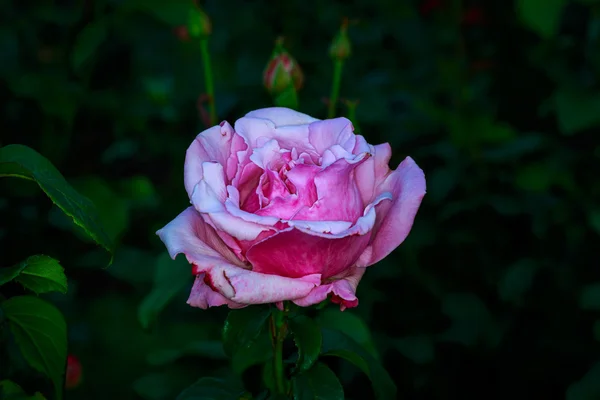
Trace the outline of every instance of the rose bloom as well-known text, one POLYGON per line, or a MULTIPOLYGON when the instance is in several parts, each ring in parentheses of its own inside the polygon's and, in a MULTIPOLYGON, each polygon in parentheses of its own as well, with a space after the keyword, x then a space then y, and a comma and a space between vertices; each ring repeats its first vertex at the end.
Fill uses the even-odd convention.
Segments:
POLYGON ((199 134, 187 150, 184 169, 184 184, 192 205, 157 233, 166 246, 172 259, 181 253, 185 254, 196 278, 187 304, 204 309, 225 304, 233 309, 252 304, 275 303, 290 300, 301 306, 309 306, 325 300, 328 296, 343 309, 357 306, 356 288, 367 267, 381 260, 402 243, 409 233, 426 188, 423 172, 409 156, 393 171, 387 166, 391 156, 390 144, 370 145, 362 136, 354 134, 351 122, 345 118, 322 120, 285 108, 268 108, 250 112, 232 126, 225 121, 199 134))

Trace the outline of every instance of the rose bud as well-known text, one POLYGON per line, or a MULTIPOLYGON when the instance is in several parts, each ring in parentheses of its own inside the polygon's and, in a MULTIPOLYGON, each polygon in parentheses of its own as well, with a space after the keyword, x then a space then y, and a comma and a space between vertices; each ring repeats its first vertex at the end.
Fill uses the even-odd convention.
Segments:
POLYGON ((263 73, 263 82, 265 87, 273 96, 281 93, 291 85, 298 91, 302 86, 304 77, 302 72, 297 62, 283 47, 281 39, 279 39, 275 49, 263 73))
POLYGON ((203 38, 209 36, 212 31, 212 27, 211 22, 208 16, 202 9, 202 8, 197 5, 195 7, 191 7, 189 12, 188 19, 188 26, 187 26, 190 37, 196 38, 197 37, 203 38))
POLYGON ((66 389, 72 389, 77 387, 81 383, 82 375, 82 367, 80 362, 76 356, 69 354, 67 358, 67 364, 65 381, 65 385, 66 389))
POLYGON ((329 50, 330 56, 334 59, 339 60, 343 60, 349 57, 351 53, 351 46, 349 38, 347 32, 348 24, 348 20, 349 19, 345 18, 338 33, 334 38, 331 45, 329 50))
POLYGON ((359 305, 355 290, 367 268, 381 260, 402 243, 409 233, 426 189, 424 173, 409 156, 394 170, 390 169, 391 148, 389 144, 370 145, 362 135, 354 135, 352 122, 345 118, 319 120, 287 108, 277 107, 253 111, 231 125, 225 121, 200 133, 187 150, 184 167, 184 183, 191 205, 157 233, 172 258, 184 253, 196 278, 187 304, 202 308, 225 305, 231 308, 240 308, 248 305, 291 301, 303 307, 317 304, 329 298, 343 309, 359 305))

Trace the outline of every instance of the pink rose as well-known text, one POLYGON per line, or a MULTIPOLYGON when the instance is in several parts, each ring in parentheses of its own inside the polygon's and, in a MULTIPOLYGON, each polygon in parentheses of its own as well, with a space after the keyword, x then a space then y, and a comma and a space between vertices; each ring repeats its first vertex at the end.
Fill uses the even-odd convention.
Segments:
POLYGON ((199 134, 186 152, 184 183, 192 205, 157 233, 173 258, 183 252, 197 276, 188 301, 191 306, 204 308, 226 304, 231 308, 239 308, 250 304, 275 303, 290 300, 303 307, 322 302, 331 292, 331 300, 344 308, 357 306, 356 288, 367 267, 381 260, 403 242, 409 232, 425 191, 425 178, 423 172, 409 156, 393 171, 387 166, 392 152, 388 143, 372 146, 362 136, 354 134, 351 122, 346 117, 322 121, 286 108, 267 108, 251 112, 231 126, 226 121, 199 134))

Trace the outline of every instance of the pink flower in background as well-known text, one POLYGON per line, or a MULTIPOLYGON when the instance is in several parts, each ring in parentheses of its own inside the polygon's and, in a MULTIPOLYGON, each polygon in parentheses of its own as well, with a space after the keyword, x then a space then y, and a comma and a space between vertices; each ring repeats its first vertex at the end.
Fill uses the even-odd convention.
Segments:
POLYGON ((286 108, 267 108, 251 112, 231 125, 224 122, 199 134, 186 152, 184 183, 192 205, 157 233, 173 258, 183 252, 192 266, 196 279, 188 301, 190 305, 202 308, 226 304, 233 309, 251 304, 272 303, 290 300, 301 306, 316 304, 329 297, 342 308, 357 306, 356 288, 367 267, 381 260, 403 242, 409 232, 425 191, 425 178, 422 171, 409 156, 393 172, 388 166, 392 151, 388 144, 369 145, 362 136, 354 134, 351 122, 346 117, 322 121, 286 108))

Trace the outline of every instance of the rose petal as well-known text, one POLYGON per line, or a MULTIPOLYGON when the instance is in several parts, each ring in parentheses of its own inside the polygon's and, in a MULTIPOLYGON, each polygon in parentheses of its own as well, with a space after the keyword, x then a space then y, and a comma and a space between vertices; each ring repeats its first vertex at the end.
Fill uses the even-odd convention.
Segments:
POLYGON ((373 229, 373 240, 368 249, 369 257, 363 256, 359 265, 364 266, 372 265, 385 257, 403 242, 410 232, 414 219, 426 191, 426 185, 424 173, 416 164, 412 158, 407 157, 382 183, 376 190, 381 193, 388 192, 392 194, 393 202, 383 202, 376 207, 377 221, 373 229))
POLYGON ((367 155, 364 154, 353 160, 341 159, 335 162, 318 173, 314 179, 318 199, 311 207, 302 209, 293 219, 318 221, 325 220, 348 221, 354 223, 364 211, 364 205, 361 194, 354 179, 354 169, 362 162, 367 159, 367 155))
POLYGON ((177 254, 184 253, 189 261, 198 264, 206 263, 211 264, 225 260, 233 265, 245 267, 219 237, 211 226, 205 222, 199 213, 192 207, 189 207, 156 233, 166 246, 170 256, 174 259, 177 254))
POLYGON ((213 290, 217 291, 227 299, 236 303, 247 304, 260 304, 271 303, 288 300, 292 300, 306 296, 316 286, 321 283, 321 274, 312 274, 296 278, 292 278, 256 272, 232 266, 228 264, 222 264, 203 270, 198 269, 199 273, 207 273, 204 281, 209 283, 213 290))
POLYGON ((374 146, 370 146, 372 157, 371 157, 355 169, 356 182, 361 195, 362 199, 365 204, 371 202, 371 201, 375 195, 375 188, 380 185, 390 171, 388 164, 391 157, 391 149, 390 144, 386 143, 374 146))
POLYGON ((330 119, 311 123, 308 128, 309 132, 309 141, 318 154, 323 154, 326 150, 335 145, 339 145, 348 152, 352 152, 356 140, 353 131, 354 129, 351 121, 346 118, 341 117, 341 118, 330 119))
MULTIPOLYGON (((233 244, 223 237, 223 232, 237 239, 244 240, 254 240, 261 232, 271 229, 269 226, 262 225, 258 223, 249 221, 233 215, 227 210, 226 205, 229 199, 223 198, 222 189, 223 182, 218 180, 219 170, 222 176, 222 167, 216 163, 214 166, 215 172, 211 179, 207 182, 206 177, 197 184, 192 194, 192 202, 195 208, 203 214, 203 218, 215 228, 220 236, 226 241, 228 245, 233 244)), ((263 221, 267 221, 266 217, 263 221)))
POLYGON ((318 159, 318 155, 308 140, 309 131, 308 130, 308 125, 291 125, 279 126, 269 119, 264 119, 245 117, 235 121, 235 131, 244 138, 246 143, 252 148, 260 147, 266 140, 275 139, 281 148, 286 149, 296 148, 300 152, 306 152, 318 159))
POLYGON ((210 307, 215 307, 227 304, 229 308, 235 309, 245 307, 246 304, 237 303, 228 299, 218 292, 214 291, 204 281, 205 274, 203 273, 198 275, 195 280, 187 302, 191 306, 206 309, 210 307))
POLYGON ((292 278, 296 278, 312 274, 321 274, 324 279, 336 275, 354 264, 369 242, 370 234, 360 235, 351 235, 343 237, 335 237, 323 235, 315 235, 308 231, 295 228, 287 228, 255 244, 247 251, 246 256, 248 260, 252 265, 253 271, 292 278))
POLYGON ((321 285, 313 289, 306 297, 292 301, 297 305, 305 307, 319 303, 326 299, 329 293, 333 293, 332 302, 339 304, 342 311, 347 308, 352 308, 358 306, 358 300, 355 293, 359 282, 365 272, 365 268, 356 268, 356 267, 347 271, 347 275, 330 283, 321 285))
POLYGON ((247 146, 238 139, 234 141, 235 133, 230 124, 224 121, 221 125, 215 126, 204 131, 197 135, 195 139, 187 150, 184 167, 184 185, 190 198, 194 188, 203 177, 203 162, 215 162, 228 167, 227 170, 227 180, 232 179, 236 169, 235 165, 229 161, 232 151, 236 152, 247 146))
POLYGON ((272 121, 277 126, 298 125, 309 124, 318 120, 310 116, 288 108, 278 107, 273 107, 271 108, 265 108, 256 110, 248 113, 245 117, 252 118, 264 119, 272 121))

